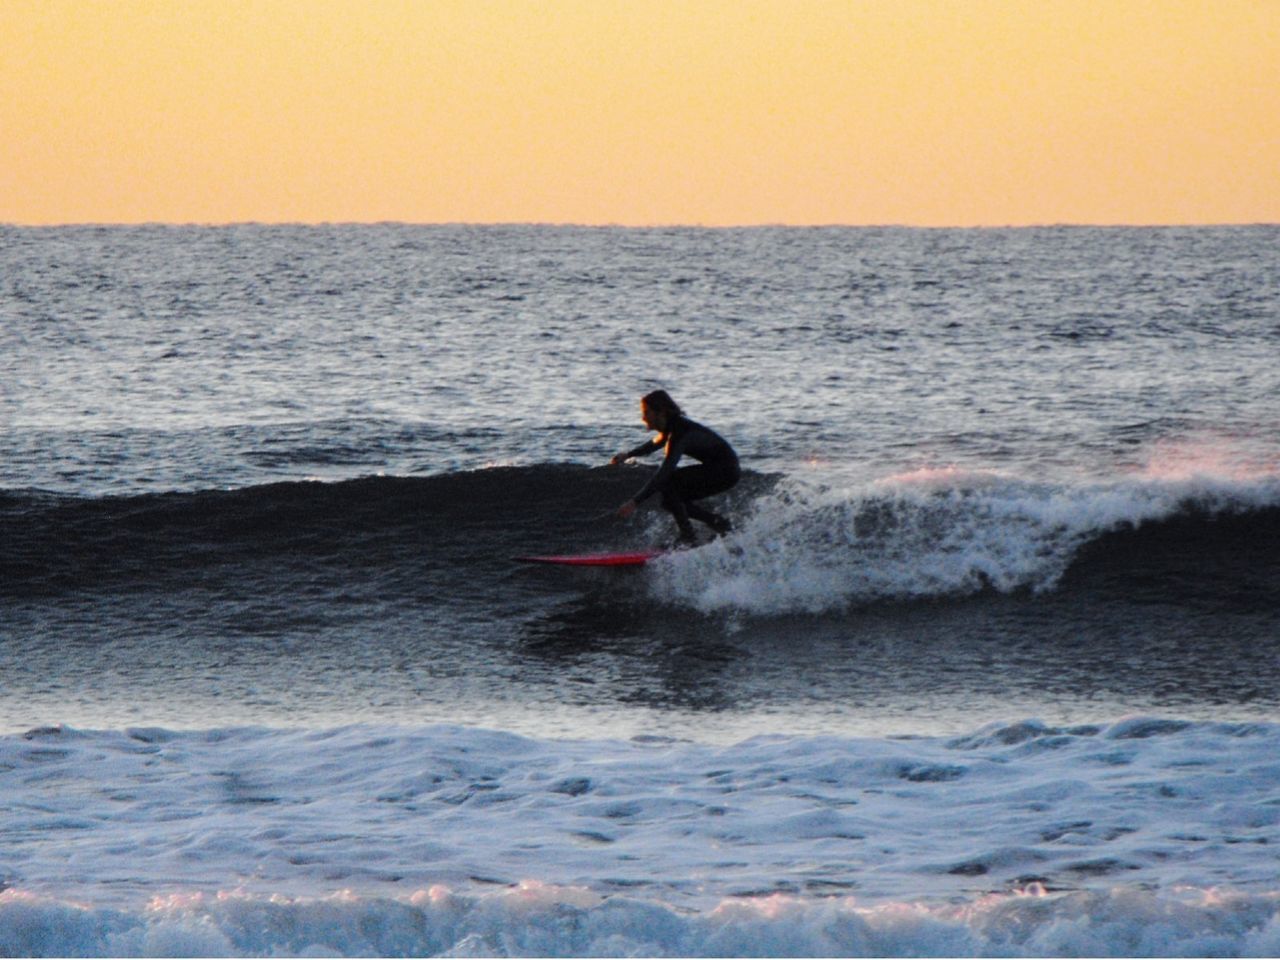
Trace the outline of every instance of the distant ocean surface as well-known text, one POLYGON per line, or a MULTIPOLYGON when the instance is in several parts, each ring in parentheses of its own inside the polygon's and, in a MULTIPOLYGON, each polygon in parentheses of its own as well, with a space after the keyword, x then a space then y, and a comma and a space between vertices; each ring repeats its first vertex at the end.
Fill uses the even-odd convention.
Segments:
POLYGON ((614 955, 1273 956, 1280 953, 1280 227, 943 230, 834 228, 664 229, 380 226, 0 228, 0 955, 614 955), (652 502, 627 522, 609 516, 659 462, 607 468, 608 457, 645 439, 637 399, 659 386, 737 447, 746 475, 716 506, 735 522, 731 535, 628 572, 528 567, 513 556, 669 545, 675 529, 652 502))

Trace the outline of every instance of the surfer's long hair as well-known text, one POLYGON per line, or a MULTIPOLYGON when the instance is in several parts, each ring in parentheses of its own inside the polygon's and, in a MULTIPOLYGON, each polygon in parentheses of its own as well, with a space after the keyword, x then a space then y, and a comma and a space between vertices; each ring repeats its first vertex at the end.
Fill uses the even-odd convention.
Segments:
POLYGON ((645 395, 641 402, 646 408, 661 412, 670 419, 684 415, 680 407, 665 390, 655 390, 645 395))

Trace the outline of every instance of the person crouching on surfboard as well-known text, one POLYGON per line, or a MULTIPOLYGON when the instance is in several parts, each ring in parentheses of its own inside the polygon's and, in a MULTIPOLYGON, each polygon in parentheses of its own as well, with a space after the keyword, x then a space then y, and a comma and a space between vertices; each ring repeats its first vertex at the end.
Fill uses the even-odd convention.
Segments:
POLYGON ((690 518, 707 525, 718 534, 728 533, 732 526, 727 519, 695 505, 694 501, 727 491, 738 482, 740 475, 739 459, 732 447, 717 433, 687 418, 672 398, 663 389, 646 394, 641 401, 642 418, 647 428, 658 432, 658 436, 629 451, 615 455, 609 464, 617 465, 629 459, 645 456, 665 446, 665 458, 659 470, 633 497, 620 506, 617 512, 624 519, 630 517, 640 504, 655 493, 660 493, 663 506, 672 514, 679 528, 681 541, 693 542, 695 538, 690 518), (699 465, 676 468, 684 455, 700 461, 699 465))

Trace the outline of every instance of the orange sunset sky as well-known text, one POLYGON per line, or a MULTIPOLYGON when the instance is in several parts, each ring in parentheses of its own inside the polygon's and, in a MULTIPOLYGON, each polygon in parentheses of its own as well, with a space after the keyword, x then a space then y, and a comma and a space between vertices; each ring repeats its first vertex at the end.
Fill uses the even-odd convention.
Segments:
POLYGON ((1046 223, 1169 224, 1280 222, 1280 0, 335 0, 0 0, 0 223, 322 221, 989 225, 1046 223))

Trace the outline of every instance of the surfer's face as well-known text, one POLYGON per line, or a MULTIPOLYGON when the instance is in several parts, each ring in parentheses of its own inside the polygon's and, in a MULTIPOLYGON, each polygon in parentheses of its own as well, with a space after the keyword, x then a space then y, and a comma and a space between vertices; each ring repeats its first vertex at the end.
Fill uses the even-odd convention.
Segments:
POLYGON ((643 402, 641 408, 643 421, 648 428, 655 431, 661 431, 665 428, 667 419, 665 412, 651 407, 643 402))

